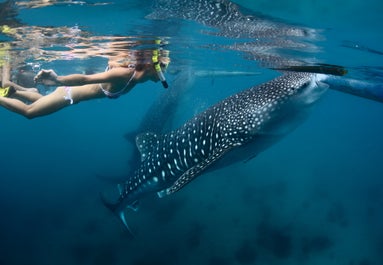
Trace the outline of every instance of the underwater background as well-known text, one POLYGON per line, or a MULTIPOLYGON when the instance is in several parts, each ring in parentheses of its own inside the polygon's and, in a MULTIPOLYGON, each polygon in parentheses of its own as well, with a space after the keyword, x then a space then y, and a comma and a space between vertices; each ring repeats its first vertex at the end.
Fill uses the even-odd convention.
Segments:
MULTIPOLYGON (((177 85, 187 87, 172 113, 175 117, 168 130, 176 128, 197 113, 225 97, 270 79, 279 74, 243 56, 242 52, 211 47, 233 43, 233 39, 204 33, 208 28, 190 20, 178 25, 173 20, 153 21, 145 17, 154 10, 152 1, 122 1, 96 2, 58 1, 53 5, 37 6, 38 1, 26 1, 26 5, 1 0, 2 24, 9 24, 8 16, 22 25, 53 28, 66 27, 73 29, 74 36, 81 30, 100 36, 166 36, 172 61, 166 74, 170 85, 169 90, 164 90, 159 84, 145 83, 117 100, 99 99, 75 105, 48 116, 30 120, 0 108, 0 265, 90 264, 131 265, 178 264, 236 265, 241 264, 302 264, 383 265, 383 144, 382 103, 331 90, 327 92, 311 111, 309 118, 293 132, 252 160, 202 175, 176 194, 160 199, 153 195, 143 199, 137 212, 127 211, 127 219, 136 236, 132 239, 116 217, 103 206, 99 194, 114 184, 114 178, 126 176, 131 169, 128 162, 135 150, 130 135, 141 123, 151 105, 177 85), (252 75, 233 75, 234 71, 249 71, 252 75), (224 76, 214 75, 214 71, 226 71, 224 76), (206 71, 204 76, 197 76, 197 71, 206 71), (189 74, 180 77, 179 71, 189 74)), ((348 77, 382 83, 383 32, 381 26, 383 4, 379 0, 351 1, 280 0, 276 1, 239 0, 234 2, 244 7, 247 11, 274 21, 318 29, 322 37, 314 41, 322 48, 305 56, 324 63, 342 65, 351 70, 348 77)), ((107 63, 105 58, 73 58, 69 57, 43 61, 38 58, 26 59, 34 70, 52 68, 61 75, 85 71, 103 71, 107 63)), ((65 43, 44 49, 60 53, 71 40, 65 39, 65 43)), ((14 41, 8 36, 1 36, 1 42, 14 41)))

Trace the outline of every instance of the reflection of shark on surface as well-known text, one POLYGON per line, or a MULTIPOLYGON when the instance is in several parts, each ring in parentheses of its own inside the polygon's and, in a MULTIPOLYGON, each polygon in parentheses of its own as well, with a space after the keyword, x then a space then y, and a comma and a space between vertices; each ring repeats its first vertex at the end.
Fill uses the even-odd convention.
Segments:
POLYGON ((276 67, 306 65, 310 63, 315 63, 315 59, 308 57, 309 55, 320 51, 320 48, 315 45, 303 42, 288 40, 290 39, 259 40, 251 42, 235 43, 231 45, 220 46, 224 49, 242 52, 245 59, 257 62, 261 66, 274 68, 276 67), (299 59, 298 54, 303 57, 299 59), (290 53, 295 54, 291 57, 290 53))
POLYGON ((232 41, 237 40, 241 41, 248 40, 244 43, 234 43, 231 45, 211 45, 211 48, 217 47, 244 52, 247 58, 258 62, 263 66, 300 65, 304 65, 305 62, 292 56, 298 51, 302 54, 316 52, 320 49, 311 41, 324 38, 320 34, 319 30, 307 27, 294 25, 277 21, 276 20, 250 11, 228 0, 155 0, 152 13, 145 17, 149 19, 162 21, 168 19, 173 22, 175 20, 184 20, 193 21, 205 26, 211 27, 211 31, 204 31, 205 34, 221 36, 226 37, 232 41))
POLYGON ((219 32, 215 32, 214 34, 222 36, 234 38, 245 37, 255 38, 262 37, 280 37, 284 36, 297 37, 313 37, 317 34, 313 30, 308 28, 288 25, 267 19, 261 16, 257 16, 252 14, 245 14, 245 9, 227 0, 156 0, 153 8, 154 12, 148 15, 147 18, 160 20, 172 18, 179 19, 192 20, 207 26, 219 29, 219 32))
POLYGON ((136 143, 141 155, 141 162, 134 173, 123 184, 119 185, 119 199, 115 202, 111 203, 104 200, 105 205, 120 217, 125 226, 128 227, 124 215, 125 208, 136 209, 141 198, 149 193, 156 193, 160 196, 170 195, 182 188, 195 178, 210 169, 219 168, 240 161, 244 161, 253 157, 296 127, 302 120, 306 111, 322 94, 330 86, 339 82, 340 77, 324 74, 301 72, 285 72, 285 74, 268 82, 248 89, 227 98, 194 117, 179 128, 164 134, 144 133, 137 136, 136 143))

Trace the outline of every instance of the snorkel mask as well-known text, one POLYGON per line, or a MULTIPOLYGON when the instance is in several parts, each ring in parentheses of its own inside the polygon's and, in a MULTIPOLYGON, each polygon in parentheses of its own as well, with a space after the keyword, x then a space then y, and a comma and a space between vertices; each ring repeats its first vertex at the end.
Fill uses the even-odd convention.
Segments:
POLYGON ((168 84, 162 71, 160 63, 158 58, 159 56, 159 50, 154 50, 153 52, 152 61, 156 72, 158 77, 160 80, 164 88, 168 88, 168 84))

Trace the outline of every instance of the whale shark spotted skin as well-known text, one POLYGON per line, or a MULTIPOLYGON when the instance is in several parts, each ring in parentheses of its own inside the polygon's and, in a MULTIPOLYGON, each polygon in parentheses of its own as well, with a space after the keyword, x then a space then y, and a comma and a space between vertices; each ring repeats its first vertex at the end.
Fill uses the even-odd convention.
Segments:
POLYGON ((172 18, 195 21, 204 25, 220 29, 220 32, 214 33, 217 35, 234 38, 247 37, 255 38, 264 37, 268 38, 289 36, 294 37, 307 37, 312 38, 317 36, 317 32, 313 29, 297 26, 289 25, 270 20, 260 16, 256 16, 252 14, 245 14, 242 8, 228 0, 156 0, 153 8, 154 12, 146 16, 146 18, 160 20, 172 18))
POLYGON ((281 76, 263 84, 248 89, 227 98, 194 117, 176 130, 160 135, 152 133, 144 133, 136 137, 136 143, 141 155, 141 164, 132 176, 124 183, 120 185, 120 193, 117 202, 109 203, 104 199, 105 205, 118 215, 128 229, 124 213, 125 208, 137 209, 138 200, 147 194, 157 192, 159 196, 169 195, 181 189, 197 176, 234 153, 238 153, 237 160, 245 160, 255 155, 261 151, 258 145, 262 140, 264 136, 283 136, 296 126, 300 115, 308 106, 312 105, 328 87, 323 81, 328 77, 322 74, 295 72, 286 72, 281 76), (246 152, 241 153, 242 147, 246 152))

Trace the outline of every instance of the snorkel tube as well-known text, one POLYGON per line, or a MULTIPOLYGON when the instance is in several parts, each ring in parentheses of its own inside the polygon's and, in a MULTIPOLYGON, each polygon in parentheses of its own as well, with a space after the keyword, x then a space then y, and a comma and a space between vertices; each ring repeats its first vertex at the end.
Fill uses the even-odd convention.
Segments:
POLYGON ((158 77, 160 80, 164 88, 168 88, 168 84, 162 71, 158 57, 159 57, 159 50, 154 50, 153 52, 152 61, 156 72, 158 77))

